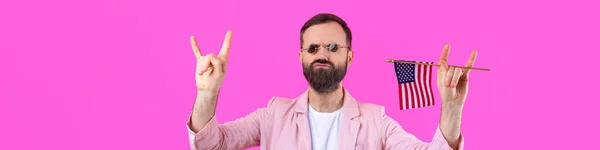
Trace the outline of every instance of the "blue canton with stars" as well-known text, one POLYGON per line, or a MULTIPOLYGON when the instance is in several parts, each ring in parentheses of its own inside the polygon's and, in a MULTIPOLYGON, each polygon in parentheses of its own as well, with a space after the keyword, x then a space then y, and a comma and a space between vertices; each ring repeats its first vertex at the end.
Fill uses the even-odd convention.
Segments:
POLYGON ((395 69, 399 85, 400 84, 411 82, 415 82, 415 66, 414 64, 398 63, 394 63, 395 65, 395 69))

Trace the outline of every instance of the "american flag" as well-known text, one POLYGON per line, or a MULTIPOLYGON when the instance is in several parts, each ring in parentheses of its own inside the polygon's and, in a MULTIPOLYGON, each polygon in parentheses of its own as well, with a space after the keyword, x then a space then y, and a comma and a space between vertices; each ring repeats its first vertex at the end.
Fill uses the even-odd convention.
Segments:
MULTIPOLYGON (((431 83, 432 73, 432 65, 414 64, 410 64, 404 63, 394 62, 394 64, 398 82, 399 94, 400 101, 399 105, 401 110, 430 106, 434 105, 434 100, 431 83)), ((418 62, 420 63, 433 64, 433 62, 418 62)), ((412 62, 417 62, 415 61, 409 61, 412 62)))

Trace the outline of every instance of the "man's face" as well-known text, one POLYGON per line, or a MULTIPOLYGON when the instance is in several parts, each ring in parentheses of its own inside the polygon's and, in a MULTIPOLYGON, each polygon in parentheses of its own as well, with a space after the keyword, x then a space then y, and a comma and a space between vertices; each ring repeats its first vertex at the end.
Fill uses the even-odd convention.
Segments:
POLYGON ((303 50, 298 54, 302 63, 304 76, 309 83, 311 88, 320 93, 329 93, 334 91, 339 88, 339 84, 343 79, 346 73, 347 67, 351 62, 352 58, 352 52, 344 46, 348 46, 346 43, 346 35, 341 26, 335 22, 330 22, 316 25, 309 27, 304 33, 302 46, 303 50), (337 49, 334 53, 330 48, 337 49), (314 50, 307 50, 313 46, 314 50))

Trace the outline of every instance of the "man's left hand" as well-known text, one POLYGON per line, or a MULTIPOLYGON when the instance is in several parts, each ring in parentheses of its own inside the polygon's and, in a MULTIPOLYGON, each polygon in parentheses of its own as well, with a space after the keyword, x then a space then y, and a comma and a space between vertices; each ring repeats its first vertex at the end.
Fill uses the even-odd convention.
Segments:
MULTIPOLYGON (((470 69, 463 69, 455 67, 448 67, 448 57, 450 49, 450 45, 446 45, 443 50, 440 59, 439 63, 440 65, 437 71, 437 86, 443 101, 443 105, 451 106, 462 109, 468 92, 468 81, 469 77, 470 69)), ((472 67, 475 61, 477 55, 477 51, 473 50, 471 54, 469 59, 466 64, 466 67, 472 67)))
MULTIPOLYGON (((448 66, 448 55, 450 50, 450 46, 446 45, 442 52, 439 63, 440 65, 437 71, 437 84, 442 100, 442 111, 440 119, 440 124, 439 126, 444 137, 452 149, 459 149, 461 138, 461 124, 462 112, 468 91, 468 81, 470 69, 464 69, 448 66)), ((475 61, 477 55, 477 51, 473 50, 466 65, 467 68, 472 67, 475 61)))

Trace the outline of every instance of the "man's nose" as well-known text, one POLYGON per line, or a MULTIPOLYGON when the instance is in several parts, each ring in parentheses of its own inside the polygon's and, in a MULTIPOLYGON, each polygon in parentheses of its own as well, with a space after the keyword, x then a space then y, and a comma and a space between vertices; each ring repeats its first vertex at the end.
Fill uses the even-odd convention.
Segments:
POLYGON ((316 53, 314 55, 316 60, 317 59, 323 59, 328 60, 329 56, 330 58, 331 53, 327 48, 323 47, 319 47, 316 53))

